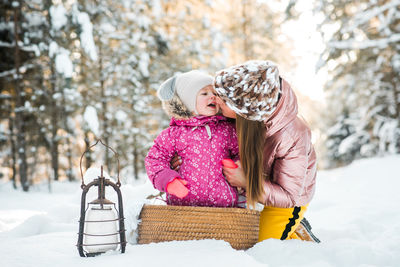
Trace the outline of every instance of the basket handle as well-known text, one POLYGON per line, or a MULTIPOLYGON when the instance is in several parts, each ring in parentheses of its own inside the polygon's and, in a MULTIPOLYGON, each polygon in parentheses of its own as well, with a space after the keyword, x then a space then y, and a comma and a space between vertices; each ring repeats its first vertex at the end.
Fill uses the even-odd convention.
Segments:
POLYGON ((95 143, 88 148, 81 156, 80 161, 80 166, 81 180, 82 182, 81 187, 82 189, 87 186, 84 183, 82 167, 82 160, 84 156, 88 151, 99 143, 99 142, 108 149, 110 149, 114 154, 117 160, 118 165, 117 174, 117 181, 116 185, 119 187, 121 186, 119 174, 120 165, 118 155, 111 147, 103 143, 104 142, 100 139, 98 139, 95 143))

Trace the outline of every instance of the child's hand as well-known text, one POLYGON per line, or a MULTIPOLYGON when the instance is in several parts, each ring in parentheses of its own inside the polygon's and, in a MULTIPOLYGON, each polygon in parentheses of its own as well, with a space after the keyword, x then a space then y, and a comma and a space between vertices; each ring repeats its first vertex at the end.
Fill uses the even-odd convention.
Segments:
POLYGON ((174 178, 172 181, 167 184, 166 191, 170 194, 177 196, 179 198, 183 198, 187 196, 189 192, 188 188, 184 185, 187 185, 188 182, 180 178, 174 178))
POLYGON ((238 164, 237 166, 232 159, 223 159, 221 162, 224 167, 235 169, 238 168, 238 164))

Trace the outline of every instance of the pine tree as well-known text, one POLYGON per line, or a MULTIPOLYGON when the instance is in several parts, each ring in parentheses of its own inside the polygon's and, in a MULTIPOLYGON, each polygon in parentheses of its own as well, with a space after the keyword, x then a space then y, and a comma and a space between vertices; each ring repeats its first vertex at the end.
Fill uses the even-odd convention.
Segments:
POLYGON ((327 48, 321 58, 321 62, 329 69, 333 79, 327 86, 330 119, 328 125, 333 127, 328 131, 327 141, 328 147, 328 158, 337 164, 348 163, 357 158, 390 153, 398 153, 400 149, 400 59, 399 55, 400 47, 400 16, 399 18, 400 5, 399 1, 359 1, 355 2, 334 0, 329 2, 322 1, 317 9, 325 13, 326 19, 321 27, 322 31, 329 25, 335 29, 327 44, 327 48))
POLYGON ((67 121, 67 116, 72 114, 78 103, 79 96, 71 83, 73 68, 70 56, 76 34, 77 27, 72 21, 72 17, 62 2, 56 5, 49 1, 40 2, 34 1, 14 1, 10 4, 4 4, 4 18, 1 37, 5 60, 0 71, 0 79, 6 94, 12 97, 7 103, 10 107, 9 120, 10 151, 20 152, 18 158, 11 154, 13 170, 19 169, 20 175, 20 180, 24 190, 27 191, 38 171, 50 159, 53 173, 49 178, 58 179, 61 168, 65 170, 70 180, 72 180, 72 149, 70 139, 73 132, 67 121), (68 166, 59 166, 59 158, 64 159, 63 154, 67 156, 68 166), (64 135, 67 145, 64 154, 64 135), (13 56, 9 56, 13 49, 17 53, 13 56), (47 150, 52 151, 47 156, 47 150), (21 164, 14 164, 18 160, 21 164), (13 16, 16 11, 18 16, 13 16), (19 42, 14 42, 18 38, 19 42))
POLYGON ((11 165, 13 172, 12 177, 15 188, 16 186, 16 173, 18 170, 19 176, 19 180, 23 190, 28 191, 30 183, 28 168, 29 151, 31 134, 36 127, 35 118, 30 101, 33 93, 29 77, 31 77, 35 65, 31 62, 34 57, 35 45, 37 42, 30 26, 29 19, 36 19, 35 14, 28 16, 24 13, 32 7, 21 1, 1 1, 1 17, 0 21, 1 25, 1 54, 2 60, 0 72, 1 86, 1 94, 6 96, 1 99, 2 103, 9 108, 7 112, 8 118, 9 140, 11 165))

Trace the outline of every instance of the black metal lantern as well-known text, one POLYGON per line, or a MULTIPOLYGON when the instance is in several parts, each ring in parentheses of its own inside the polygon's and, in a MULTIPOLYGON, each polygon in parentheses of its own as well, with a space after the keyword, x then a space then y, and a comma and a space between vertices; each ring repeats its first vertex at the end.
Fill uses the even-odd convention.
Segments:
POLYGON ((121 253, 125 252, 126 241, 123 210, 122 199, 122 195, 120 189, 121 185, 119 175, 119 161, 117 153, 110 147, 106 145, 99 139, 96 143, 89 147, 89 149, 82 154, 80 161, 80 170, 82 179, 82 183, 81 187, 83 191, 81 199, 81 208, 79 224, 78 242, 77 245, 80 256, 85 257, 95 256, 110 250, 115 250, 120 249, 121 253), (113 152, 117 159, 118 164, 117 183, 113 183, 110 179, 106 179, 103 175, 103 166, 101 166, 101 175, 85 186, 82 170, 82 159, 85 153, 89 151, 93 147, 99 142, 113 152), (115 203, 105 198, 105 188, 110 185, 118 195, 118 210, 115 203), (90 188, 98 186, 98 198, 92 201, 86 206, 86 196, 90 188))

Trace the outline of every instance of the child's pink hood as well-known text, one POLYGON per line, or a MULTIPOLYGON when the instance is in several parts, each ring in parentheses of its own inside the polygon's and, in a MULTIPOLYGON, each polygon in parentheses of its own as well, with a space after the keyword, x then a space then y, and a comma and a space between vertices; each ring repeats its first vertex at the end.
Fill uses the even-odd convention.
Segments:
POLYGON ((237 190, 229 185, 222 173, 221 159, 230 158, 234 160, 238 160, 238 149, 236 132, 233 124, 227 121, 225 117, 221 116, 214 116, 210 117, 200 116, 185 120, 171 119, 170 127, 161 132, 154 142, 154 146, 150 150, 145 160, 147 173, 155 188, 161 191, 166 191, 166 186, 173 178, 178 177, 188 181, 189 194, 185 198, 180 199, 172 195, 167 194, 167 203, 173 205, 210 206, 218 206, 222 207, 237 206, 237 190), (170 169, 170 162, 176 151, 181 157, 183 162, 178 172, 170 169))

